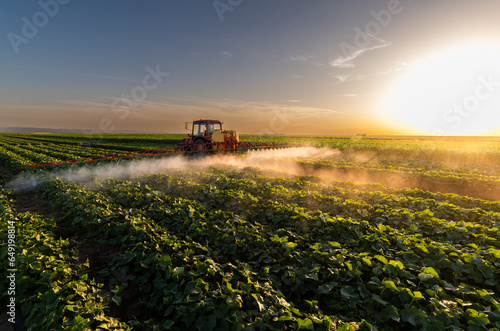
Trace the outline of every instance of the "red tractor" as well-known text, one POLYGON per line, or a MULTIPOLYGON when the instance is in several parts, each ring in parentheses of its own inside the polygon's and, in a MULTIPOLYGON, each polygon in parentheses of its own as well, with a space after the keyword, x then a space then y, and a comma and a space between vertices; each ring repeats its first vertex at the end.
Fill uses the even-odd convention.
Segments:
MULTIPOLYGON (((36 164, 20 168, 29 168, 88 162, 111 160, 139 157, 184 154, 196 154, 200 155, 206 152, 234 152, 237 150, 241 151, 253 149, 284 148, 297 146, 288 143, 264 142, 239 141, 239 137, 235 130, 223 130, 221 121, 215 120, 205 120, 201 119, 193 122, 191 134, 181 140, 177 146, 148 150, 143 150, 127 153, 100 155, 75 159, 52 163, 36 164)), ((186 130, 190 126, 186 123, 186 130)))
MULTIPOLYGON (((201 118, 199 120, 192 122, 192 130, 191 134, 183 138, 176 148, 176 152, 194 152, 201 153, 209 151, 235 150, 238 146, 239 140, 238 134, 233 130, 223 130, 221 121, 217 120, 205 120, 201 118)), ((186 124, 186 130, 189 127, 188 122, 186 124)))

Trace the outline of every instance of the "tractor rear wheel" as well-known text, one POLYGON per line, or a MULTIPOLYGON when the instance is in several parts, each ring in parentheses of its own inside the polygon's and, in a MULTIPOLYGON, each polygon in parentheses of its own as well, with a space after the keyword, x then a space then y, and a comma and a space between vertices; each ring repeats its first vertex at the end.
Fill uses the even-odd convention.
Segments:
POLYGON ((201 138, 196 138, 193 145, 193 152, 194 152, 198 155, 202 155, 206 154, 206 152, 211 150, 211 144, 209 144, 206 140, 201 138))

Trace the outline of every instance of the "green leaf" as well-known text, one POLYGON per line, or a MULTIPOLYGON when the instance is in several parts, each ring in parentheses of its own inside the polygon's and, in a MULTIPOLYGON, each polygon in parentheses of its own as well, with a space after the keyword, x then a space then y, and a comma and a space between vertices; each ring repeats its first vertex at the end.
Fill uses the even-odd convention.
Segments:
POLYGON ((418 276, 419 280, 424 282, 433 278, 431 274, 421 272, 418 276))
POLYGON ((400 320, 400 317, 398 313, 398 311, 396 307, 392 305, 386 307, 383 311, 376 315, 383 321, 386 322, 391 319, 397 322, 401 321, 400 320))
POLYGON ((184 272, 184 267, 176 267, 175 269, 174 267, 173 274, 174 275, 178 276, 183 274, 184 272))
POLYGON ((192 206, 188 206, 189 217, 191 217, 189 218, 193 217, 195 211, 196 211, 192 206))
POLYGON ((297 319, 298 325, 298 329, 309 330, 314 330, 314 326, 312 320, 308 318, 304 319, 297 319))
POLYGON ((259 299, 255 293, 252 293, 252 297, 256 300, 260 313, 261 312, 265 310, 265 306, 262 303, 262 298, 259 299))
POLYGON ((374 258, 375 258, 384 264, 384 265, 388 263, 388 261, 384 256, 380 255, 375 255, 374 258))
POLYGON ((118 306, 122 305, 121 304, 121 297, 119 296, 114 296, 112 299, 113 302, 118 306))
POLYGON ((184 292, 186 295, 195 296, 201 293, 201 291, 200 289, 196 287, 196 283, 195 282, 191 282, 187 284, 184 292))
POLYGON ((290 321, 295 319, 294 317, 286 315, 282 315, 284 316, 280 316, 278 319, 278 321, 290 321))
POLYGON ((419 244, 421 245, 416 245, 416 249, 417 248, 424 253, 427 253, 425 254, 429 253, 428 249, 423 245, 419 244))
POLYGON ((343 286, 340 292, 342 297, 348 300, 358 299, 358 296, 355 290, 352 286, 343 286))
POLYGON ((291 242, 287 242, 282 245, 286 250, 290 250, 294 249, 297 245, 296 243, 291 242))
POLYGON ((488 251, 494 258, 499 259, 500 259, 500 250, 498 249, 496 249, 492 247, 488 249, 488 251))
POLYGON ((217 321, 215 316, 213 315, 209 315, 211 316, 201 316, 196 320, 195 325, 196 328, 201 331, 211 331, 216 327, 217 321))
POLYGON ((317 292, 320 294, 329 294, 332 290, 334 287, 338 286, 338 283, 334 282, 330 283, 329 283, 319 286, 317 292))
POLYGON ((372 263, 370 259, 366 257, 363 257, 362 259, 363 263, 367 265, 368 266, 372 266, 372 263))
POLYGON ((493 312, 489 312, 488 315, 489 320, 493 322, 499 322, 500 320, 500 311, 491 311, 493 312))
POLYGON ((489 325, 490 321, 486 315, 487 314, 481 313, 480 313, 474 309, 467 309, 465 313, 465 315, 468 321, 468 324, 474 326, 484 326, 489 325))
POLYGON ((439 275, 434 268, 430 267, 426 267, 421 271, 424 273, 429 274, 435 279, 439 280, 439 275))
POLYGON ((335 241, 332 241, 328 243, 334 248, 338 249, 342 248, 341 244, 335 241))
POLYGON ((395 281, 385 280, 383 282, 384 287, 388 289, 390 289, 396 292, 399 292, 399 290, 395 284, 394 282, 395 281))
POLYGON ((64 308, 67 310, 74 312, 75 312, 75 306, 71 305, 66 305, 64 308))
POLYGON ((81 317, 83 316, 78 315, 74 318, 75 324, 80 325, 84 324, 85 325, 87 324, 85 318, 81 317))
POLYGON ((363 319, 359 325, 359 330, 362 331, 371 331, 373 330, 373 326, 365 320, 363 319))
POLYGON ((387 302, 382 299, 377 295, 376 294, 372 294, 372 297, 371 297, 373 301, 381 304, 385 306, 389 305, 388 304, 388 302, 387 302))
POLYGON ((401 318, 402 320, 411 324, 414 326, 421 326, 428 316, 427 315, 424 310, 418 309, 414 309, 408 310, 410 309, 406 309, 401 311, 401 318))

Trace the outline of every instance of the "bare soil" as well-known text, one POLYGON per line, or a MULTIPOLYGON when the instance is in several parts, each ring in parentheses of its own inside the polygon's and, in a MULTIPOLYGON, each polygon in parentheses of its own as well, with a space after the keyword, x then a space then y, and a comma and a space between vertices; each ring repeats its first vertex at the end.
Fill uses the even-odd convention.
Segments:
POLYGON ((15 176, 13 175, 15 174, 11 172, 11 171, 4 167, 0 165, 0 175, 5 175, 11 177, 15 176))
POLYGON ((0 331, 15 331, 15 329, 11 323, 7 320, 11 317, 7 314, 7 311, 4 311, 0 316, 0 331))
POLYGON ((51 207, 49 203, 38 191, 36 191, 26 194, 19 194, 16 200, 14 205, 15 209, 19 212, 28 212, 37 213, 44 216, 48 218, 53 218, 57 221, 62 215, 62 211, 58 209, 51 207))

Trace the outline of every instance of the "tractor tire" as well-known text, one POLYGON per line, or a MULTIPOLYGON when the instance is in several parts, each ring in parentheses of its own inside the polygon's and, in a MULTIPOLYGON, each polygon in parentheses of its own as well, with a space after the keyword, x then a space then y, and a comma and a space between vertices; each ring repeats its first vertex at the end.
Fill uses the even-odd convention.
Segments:
POLYGON ((192 151, 196 153, 196 155, 201 156, 202 156, 208 153, 206 152, 212 150, 211 146, 205 139, 199 138, 194 140, 192 151))

